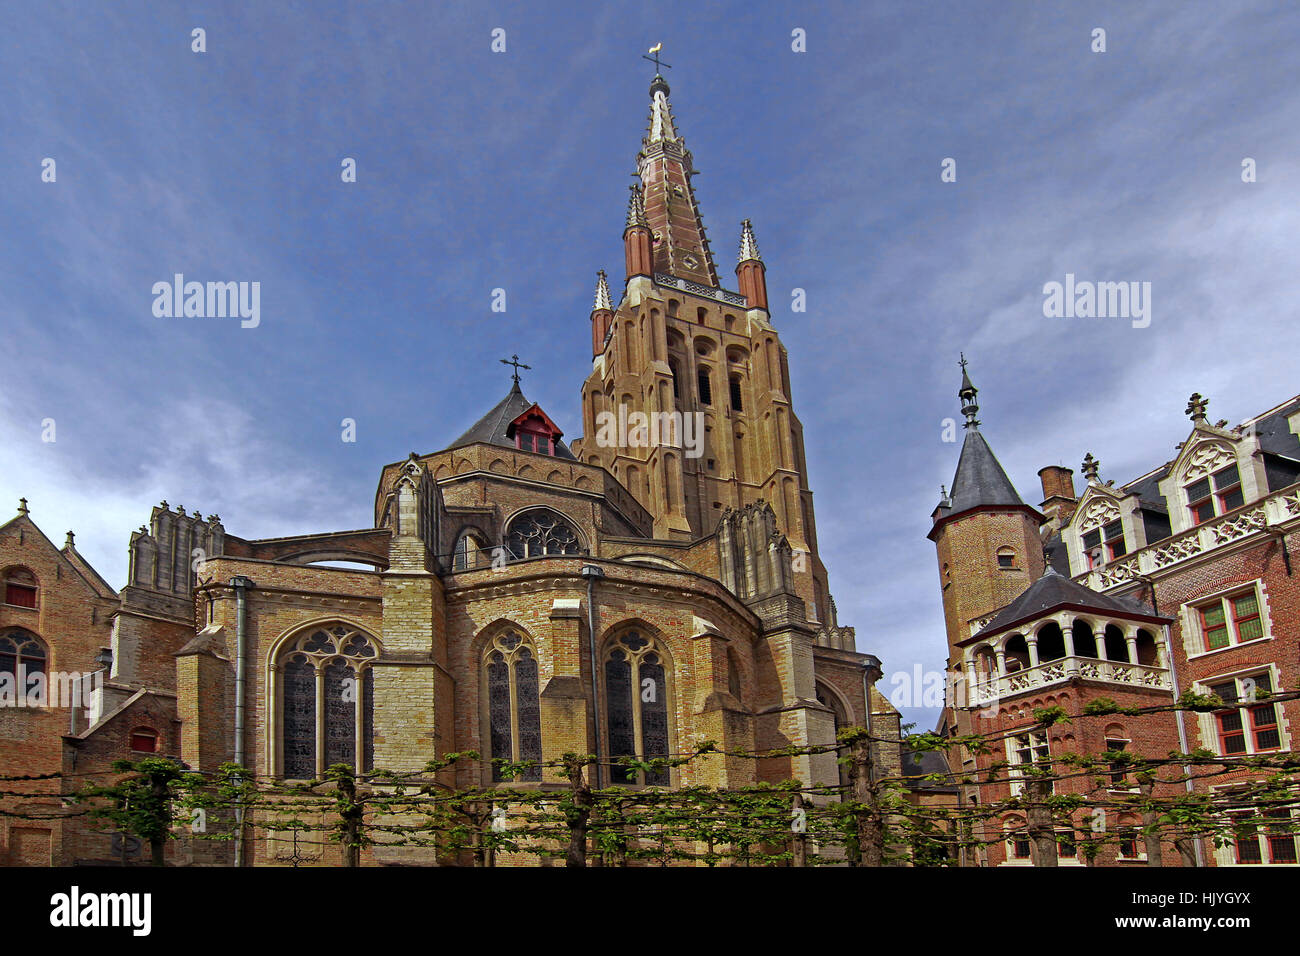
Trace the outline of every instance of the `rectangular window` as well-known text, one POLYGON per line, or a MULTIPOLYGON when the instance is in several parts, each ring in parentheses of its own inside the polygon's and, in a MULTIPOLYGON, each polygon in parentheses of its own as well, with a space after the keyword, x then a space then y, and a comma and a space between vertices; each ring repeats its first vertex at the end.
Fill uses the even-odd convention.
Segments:
POLYGON ((1263 629, 1260 614, 1258 596, 1253 591, 1247 594, 1229 599, 1233 612, 1233 618, 1237 641, 1241 642, 1258 639, 1263 636, 1263 629))
POLYGON ((702 405, 712 405, 711 381, 707 370, 701 369, 698 374, 698 378, 699 400, 702 405))
POLYGON ((732 411, 743 412, 743 403, 740 379, 733 377, 730 381, 730 398, 732 411))
POLYGON ((1207 650, 1213 650, 1228 646, 1229 642, 1228 628, 1222 603, 1217 603, 1212 606, 1200 609, 1203 633, 1207 650))
POLYGON ((1007 740, 1008 762, 1013 766, 1009 775, 1011 792, 1014 796, 1024 793, 1026 774, 1013 768, 1048 760, 1050 751, 1046 734, 1030 733, 1017 735, 1007 740))
POLYGON ((1010 841, 1013 859, 1027 860, 1031 858, 1030 841, 1027 834, 1022 832, 1016 832, 1011 835, 1010 841))
POLYGON ((1266 823, 1266 839, 1269 846, 1269 861, 1273 864, 1293 864, 1298 863, 1295 827, 1288 811, 1284 809, 1265 811, 1266 823))
POLYGON ((1263 862, 1258 833, 1258 825, 1251 819, 1245 819, 1234 826, 1235 848, 1235 856, 1237 864, 1259 864, 1263 862))
POLYGON ((1085 554, 1089 570, 1102 564, 1101 538, 1101 531, 1098 529, 1085 534, 1082 539, 1085 554))
POLYGON ((1014 555, 1010 554, 999 554, 997 557, 998 566, 1002 568, 1014 568, 1014 555))
POLYGON ((1211 651, 1266 637, 1259 596, 1254 587, 1247 591, 1219 598, 1197 607, 1205 651, 1211 651))
POLYGON ((1238 466, 1234 464, 1190 485, 1186 489, 1189 510, 1194 524, 1198 525, 1245 504, 1238 466))
POLYGON ((27 608, 36 608, 37 589, 33 587, 11 583, 6 586, 6 604, 27 608))
POLYGON ((534 436, 530 433, 521 431, 517 433, 518 445, 519 449, 530 452, 535 451, 533 441, 534 436))
MULTIPOLYGON (((1110 765, 1111 769, 1110 777, 1111 789, 1129 789, 1128 777, 1125 763, 1118 761, 1112 761, 1110 765)), ((1106 751, 1122 752, 1126 750, 1128 741, 1108 738, 1105 742, 1106 751)))
POLYGON ((1077 856, 1077 848, 1075 842, 1073 833, 1069 831, 1058 831, 1057 836, 1057 840, 1058 858, 1073 858, 1077 856))
MULTIPOLYGON (((1242 755, 1274 751, 1282 746, 1276 703, 1264 702, 1248 708, 1235 708, 1214 713, 1218 734, 1221 754, 1228 756, 1242 755)), ((1230 704, 1253 701, 1259 695, 1266 695, 1272 692, 1271 677, 1267 671, 1210 685, 1208 690, 1230 704)))
POLYGON ((1103 537, 1106 543, 1107 554, 1108 560, 1113 560, 1126 554, 1126 547, 1124 539, 1122 524, 1119 520, 1106 525, 1103 529, 1103 537))

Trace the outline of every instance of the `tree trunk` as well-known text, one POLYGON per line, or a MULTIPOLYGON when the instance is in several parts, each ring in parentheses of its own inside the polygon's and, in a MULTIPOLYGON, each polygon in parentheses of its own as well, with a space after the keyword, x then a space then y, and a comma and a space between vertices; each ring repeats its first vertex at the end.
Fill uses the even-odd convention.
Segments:
POLYGON ((1148 778, 1139 778, 1139 788, 1145 804, 1142 814, 1142 820, 1144 831, 1144 841, 1147 858, 1147 865, 1159 867, 1163 865, 1163 851, 1159 832, 1155 825, 1158 817, 1154 809, 1150 804, 1153 793, 1154 781, 1148 778))
POLYGON ((879 867, 884 865, 885 847, 885 828, 879 800, 879 788, 874 778, 873 754, 869 738, 865 736, 853 742, 853 758, 851 768, 851 780, 854 795, 860 865, 867 867, 879 867))
POLYGON ((571 805, 566 814, 570 837, 566 855, 566 867, 586 867, 588 823, 594 802, 591 791, 584 778, 584 763, 576 758, 568 756, 564 760, 571 792, 571 805))
POLYGON ((1037 778, 1030 778, 1025 783, 1026 793, 1030 795, 1030 802, 1026 810, 1026 820, 1031 849, 1031 859, 1034 867, 1057 867, 1059 863, 1058 850, 1053 817, 1045 802, 1050 786, 1048 780, 1037 778))
POLYGON ((794 829, 792 837, 792 867, 807 867, 807 846, 806 815, 798 811, 804 811, 804 802, 801 794, 795 793, 792 801, 793 817, 798 828, 794 829))

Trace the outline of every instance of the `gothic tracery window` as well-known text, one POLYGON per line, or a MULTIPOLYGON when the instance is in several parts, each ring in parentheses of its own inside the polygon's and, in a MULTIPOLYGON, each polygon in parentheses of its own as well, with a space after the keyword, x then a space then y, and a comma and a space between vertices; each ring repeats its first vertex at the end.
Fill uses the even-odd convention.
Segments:
POLYGON ((552 555, 576 555, 582 553, 581 543, 575 530, 565 520, 554 513, 544 509, 536 509, 520 514, 511 521, 506 537, 506 547, 512 557, 518 559, 552 555))
MULTIPOLYGON (((623 633, 606 651, 604 661, 607 716, 606 728, 611 760, 626 756, 642 761, 669 757, 668 699, 666 658, 656 642, 635 629, 623 633)), ((610 779, 613 784, 639 784, 666 786, 670 783, 668 770, 647 773, 615 763, 611 766, 610 779)))
POLYGON ((316 779, 332 764, 343 763, 365 772, 373 768, 373 674, 370 666, 379 655, 375 642, 370 636, 349 626, 341 624, 306 631, 281 652, 281 725, 283 776, 295 779, 316 779))
POLYGON ((539 674, 536 653, 530 643, 514 631, 505 631, 490 642, 485 652, 484 665, 487 702, 488 730, 493 782, 505 779, 496 760, 517 762, 534 761, 535 765, 514 779, 537 782, 542 780, 540 761, 542 757, 539 694, 539 674))

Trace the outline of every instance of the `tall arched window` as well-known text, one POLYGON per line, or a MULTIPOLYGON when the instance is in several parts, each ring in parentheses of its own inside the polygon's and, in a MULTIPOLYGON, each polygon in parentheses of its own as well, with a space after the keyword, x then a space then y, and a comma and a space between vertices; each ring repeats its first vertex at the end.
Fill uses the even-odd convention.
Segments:
POLYGON ((582 553, 581 543, 574 528, 555 513, 544 509, 534 509, 516 516, 510 523, 506 536, 506 547, 512 557, 518 559, 550 555, 576 555, 582 553))
POLYGON ((46 693, 45 680, 47 665, 47 651, 42 641, 33 634, 22 629, 14 628, 0 636, 0 705, 12 705, 31 702, 44 707, 46 693))
POLYGON ((295 779, 317 779, 330 765, 343 763, 363 772, 373 769, 373 675, 370 665, 379 655, 373 637, 343 624, 309 630, 292 642, 281 654, 282 714, 281 731, 283 776, 295 779))
POLYGON ((454 570, 458 571, 473 570, 483 566, 487 563, 486 544, 482 537, 475 532, 467 531, 461 534, 457 540, 454 551, 454 570))
POLYGON ((515 779, 541 782, 541 737, 538 664, 535 651, 525 639, 513 631, 505 631, 489 642, 484 657, 484 683, 486 687, 488 727, 493 782, 504 779, 496 760, 538 762, 515 779))
MULTIPOLYGON (((611 758, 630 756, 643 760, 669 757, 669 691, 664 653, 655 641, 635 630, 625 632, 607 648, 604 660, 608 743, 611 758)), ((651 773, 635 771, 617 764, 611 768, 610 777, 612 783, 656 785, 666 786, 670 783, 668 770, 651 773)))

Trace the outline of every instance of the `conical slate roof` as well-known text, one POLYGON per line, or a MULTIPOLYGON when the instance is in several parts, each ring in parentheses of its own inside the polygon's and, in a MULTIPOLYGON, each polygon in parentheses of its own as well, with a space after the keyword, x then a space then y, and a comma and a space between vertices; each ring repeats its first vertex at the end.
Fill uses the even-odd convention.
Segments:
MULTIPOLYGON (((451 449, 479 442, 483 442, 511 448, 517 447, 514 439, 507 434, 508 425, 535 404, 526 399, 516 381, 508 394, 464 433, 446 448, 451 449)), ((557 439, 555 443, 555 457, 575 460, 575 457, 563 442, 557 439)))
POLYGON ((1139 617, 1157 621, 1166 621, 1171 619, 1157 615, 1149 606, 1135 600, 1113 597, 1093 591, 1063 576, 1050 567, 1046 573, 1033 584, 1014 601, 995 616, 992 621, 973 636, 977 638, 999 633, 1021 623, 1041 618, 1055 609, 1069 606, 1101 611, 1126 617, 1139 617))
POLYGON ((974 427, 967 431, 949 496, 949 504, 943 509, 945 514, 955 514, 980 506, 1019 506, 1024 504, 981 433, 974 427))

